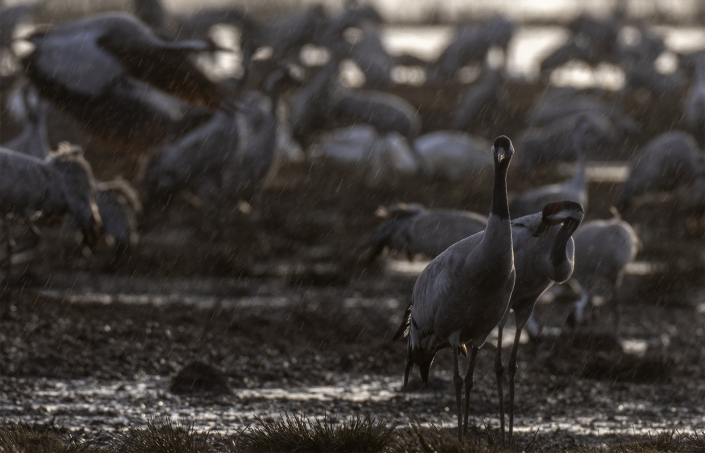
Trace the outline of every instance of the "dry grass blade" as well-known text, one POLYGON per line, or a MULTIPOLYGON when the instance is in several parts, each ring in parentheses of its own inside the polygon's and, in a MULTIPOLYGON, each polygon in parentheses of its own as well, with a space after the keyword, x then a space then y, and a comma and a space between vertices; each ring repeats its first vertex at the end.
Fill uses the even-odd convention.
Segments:
POLYGON ((688 435, 681 434, 675 431, 668 431, 659 433, 655 435, 649 434, 647 438, 638 440, 628 441, 624 440, 611 444, 600 447, 588 447, 577 450, 576 453, 663 453, 692 452, 705 453, 705 438, 698 434, 688 435))
POLYGON ((8 422, 0 425, 0 452, 5 453, 79 453, 97 451, 87 444, 79 444, 65 438, 57 432, 56 428, 52 426, 31 425, 8 422))
POLYGON ((209 453, 215 451, 210 443, 208 434, 196 432, 192 424, 188 424, 184 421, 175 423, 169 419, 156 418, 148 422, 147 427, 138 429, 133 428, 116 436, 112 446, 117 453, 209 453))
MULTIPOLYGON (((432 424, 427 428, 421 426, 419 422, 415 420, 406 432, 398 436, 393 451, 397 453, 431 453, 440 452, 463 453, 496 453, 509 452, 513 450, 503 448, 495 431, 485 426, 483 438, 467 436, 462 444, 457 438, 456 429, 448 429, 440 428, 432 424)), ((471 428, 471 431, 476 431, 476 428, 471 428)))
POLYGON ((691 435, 686 435, 683 444, 683 451, 689 453, 705 453, 705 431, 699 432, 701 433, 696 432, 691 435))
POLYGON ((281 420, 271 423, 260 417, 256 420, 263 426, 259 428, 251 428, 241 434, 237 446, 239 450, 249 452, 373 452, 382 451, 388 444, 396 426, 395 422, 388 426, 384 419, 378 421, 368 414, 363 418, 356 416, 337 425, 331 417, 313 421, 309 420, 302 416, 290 416, 286 413, 281 420))

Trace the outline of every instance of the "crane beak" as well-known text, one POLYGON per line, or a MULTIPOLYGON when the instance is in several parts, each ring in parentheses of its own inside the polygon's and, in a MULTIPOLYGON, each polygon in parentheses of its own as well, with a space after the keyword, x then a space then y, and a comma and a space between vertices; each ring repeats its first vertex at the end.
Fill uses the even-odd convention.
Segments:
POLYGON ((533 234, 534 237, 537 237, 544 233, 549 227, 550 226, 543 222, 543 219, 539 224, 537 228, 533 234))

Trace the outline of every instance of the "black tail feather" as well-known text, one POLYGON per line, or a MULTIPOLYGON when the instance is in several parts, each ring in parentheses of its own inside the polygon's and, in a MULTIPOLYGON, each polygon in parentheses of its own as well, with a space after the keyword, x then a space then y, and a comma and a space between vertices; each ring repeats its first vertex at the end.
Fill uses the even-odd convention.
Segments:
POLYGON ((408 330, 411 320, 411 313, 413 305, 413 300, 407 307, 402 318, 401 324, 399 328, 395 334, 393 338, 389 343, 387 349, 390 350, 393 344, 399 339, 408 334, 408 330))
POLYGON ((410 372, 413 366, 413 363, 411 351, 411 346, 409 345, 407 356, 407 361, 405 369, 404 381, 403 388, 404 392, 406 391, 409 375, 410 372))
POLYGON ((430 360, 423 362, 419 364, 421 378, 425 388, 428 389, 428 379, 431 366, 435 357, 435 354, 430 355, 430 360))

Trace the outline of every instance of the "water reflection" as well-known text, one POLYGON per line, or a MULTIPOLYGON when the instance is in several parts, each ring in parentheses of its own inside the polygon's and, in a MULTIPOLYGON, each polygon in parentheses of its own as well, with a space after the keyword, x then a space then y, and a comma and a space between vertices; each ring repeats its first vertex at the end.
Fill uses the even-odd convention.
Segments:
MULTIPOLYGON (((432 416, 433 424, 451 426, 455 423, 450 412, 443 412, 442 407, 452 404, 452 396, 443 389, 437 391, 400 393, 401 381, 400 377, 368 376, 353 378, 337 375, 332 377, 335 384, 317 387, 253 389, 236 390, 233 395, 223 396, 182 397, 167 392, 169 379, 158 376, 146 376, 134 381, 57 380, 47 379, 15 379, 12 386, 20 390, 4 394, 0 406, 0 417, 30 422, 53 422, 70 429, 84 429, 93 432, 123 429, 134 424, 141 425, 154 416, 168 416, 175 420, 183 418, 193 421, 197 429, 229 434, 254 423, 254 416, 277 417, 284 410, 294 413, 305 413, 309 416, 323 416, 326 412, 345 414, 362 408, 361 404, 374 407, 376 415, 407 421, 409 406, 414 405, 417 417, 424 421, 423 412, 432 416), (32 392, 32 398, 22 394, 32 392)), ((595 404, 571 407, 567 412, 563 394, 555 394, 547 399, 545 407, 522 414, 521 423, 516 429, 521 432, 531 432, 538 429, 543 433, 559 431, 574 435, 632 435, 676 428, 705 429, 705 416, 703 410, 674 403, 666 404, 654 403, 646 399, 616 400, 608 384, 592 382, 595 404)), ((493 416, 471 416, 473 423, 497 426, 499 421, 493 416)), ((696 393, 705 391, 705 384, 701 383, 692 390, 696 393)))

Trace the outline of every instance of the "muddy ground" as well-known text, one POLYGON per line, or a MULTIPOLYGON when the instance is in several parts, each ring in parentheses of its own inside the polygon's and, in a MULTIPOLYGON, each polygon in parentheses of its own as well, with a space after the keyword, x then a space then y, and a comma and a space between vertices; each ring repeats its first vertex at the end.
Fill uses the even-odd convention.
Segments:
MULTIPOLYGON (((37 252, 16 265, 13 283, 0 300, 0 419, 57 423, 100 441, 108 431, 144 424, 153 415, 185 417, 201 428, 227 434, 254 423, 254 416, 278 417, 283 412, 320 416, 330 412, 340 419, 367 412, 392 420, 454 425, 454 397, 451 381, 451 353, 440 353, 433 367, 430 390, 423 390, 415 371, 407 393, 400 392, 406 350, 402 342, 384 351, 401 318, 421 266, 387 258, 368 265, 361 246, 378 221, 373 214, 379 205, 412 201, 431 206, 487 211, 490 203, 489 179, 463 182, 400 180, 375 182, 353 172, 308 163, 285 165, 263 194, 257 220, 229 206, 216 213, 193 205, 187 196, 174 198, 168 206, 148 207, 141 221, 141 245, 121 256, 99 248, 90 257, 80 253, 72 234, 60 228, 47 229, 37 252), (226 373, 230 394, 175 394, 169 390, 175 374, 197 360, 226 373)), ((703 220, 689 219, 678 213, 678 196, 650 202, 624 214, 644 242, 635 267, 627 275, 619 302, 597 308, 593 322, 574 333, 563 328, 565 310, 576 297, 567 290, 551 292, 536 307, 547 327, 541 342, 521 344, 517 385, 517 428, 525 445, 536 434, 547 451, 671 429, 688 432, 705 429, 705 266, 703 220)), ((681 125, 677 99, 651 99, 635 96, 628 110, 647 133, 631 137, 602 159, 619 166, 651 137, 681 125)), ((473 423, 498 426, 493 363, 497 340, 494 336, 480 352, 471 404, 473 423)), ((475 133, 488 138, 504 132, 511 136, 524 127, 523 119, 546 88, 518 83, 507 85, 512 103, 497 122, 481 125, 475 133)), ((396 92, 417 105, 427 131, 443 127, 459 87, 431 90, 405 87, 396 92)), ((83 143, 98 178, 105 179, 134 170, 134 163, 104 153, 54 117, 52 142, 69 139, 83 143)), ((588 219, 607 218, 620 181, 600 178, 605 167, 592 162, 588 219)), ((508 190, 516 192, 569 177, 561 168, 547 167, 523 178, 511 171, 508 190)), ((3 119, 4 138, 18 129, 3 119)))
MULTIPOLYGON (((55 275, 44 289, 34 287, 15 292, 0 305, 0 418, 52 422, 83 431, 88 437, 142 423, 153 415, 181 416, 195 421, 197 427, 228 433, 253 423, 256 415, 276 417, 283 411, 317 417, 331 412, 341 419, 360 412, 394 420, 430 422, 452 427, 454 402, 451 377, 451 353, 441 353, 433 367, 430 390, 423 390, 415 373, 406 394, 400 391, 405 352, 401 343, 384 352, 408 299, 415 277, 387 269, 377 276, 362 276, 345 285, 322 287, 293 284, 282 278, 199 279, 183 278, 153 280, 81 272, 55 275), (232 393, 225 395, 180 395, 168 391, 174 374, 193 361, 209 363, 226 373, 232 393)), ((633 297, 620 306, 621 324, 615 334, 610 310, 601 310, 595 323, 573 335, 559 331, 569 297, 558 297, 551 303, 538 305, 538 314, 550 326, 541 342, 521 344, 517 385, 517 428, 527 442, 537 429, 545 448, 563 448, 665 429, 705 430, 705 358, 703 352, 705 311, 701 292, 684 292, 675 300, 665 302, 657 297, 633 297)), ((493 362, 496 337, 480 353, 470 412, 475 423, 497 425, 493 362)), ((638 287, 638 281, 629 277, 627 286, 638 287)))
MULTIPOLYGON (((433 366, 430 390, 423 390, 415 371, 407 393, 400 392, 406 349, 401 342, 385 353, 385 349, 398 324, 422 264, 386 258, 367 266, 358 247, 376 223, 374 211, 377 205, 406 200, 486 211, 490 194, 478 187, 444 182, 399 187, 373 186, 323 167, 285 168, 263 198, 262 219, 255 221, 237 212, 230 215, 222 231, 202 211, 179 198, 166 208, 148 211, 143 221, 141 243, 133 252, 117 257, 101 249, 88 258, 79 252, 71 235, 59 229, 47 230, 39 252, 15 274, 15 285, 0 302, 0 419, 58 423, 98 442, 109 431, 142 424, 155 414, 192 419, 198 428, 229 434, 252 424, 257 414, 275 418, 284 412, 318 416, 332 412, 339 420, 361 412, 404 422, 411 420, 454 426, 451 353, 442 352, 433 366), (225 395, 175 394, 169 390, 175 374, 197 360, 225 372, 231 392, 225 395)), ((549 293, 536 308, 546 327, 541 342, 521 344, 517 385, 517 428, 525 445, 537 434, 548 451, 671 429, 684 431, 705 430, 705 306, 702 229, 685 227, 693 221, 673 214, 672 200, 643 206, 626 214, 645 243, 637 267, 626 277, 620 303, 597 308, 593 322, 572 334, 563 327, 565 310, 576 297, 568 289, 549 293), (614 306, 619 306, 619 328, 614 328, 614 306)), ((497 402, 493 368, 496 340, 494 336, 480 352, 471 405, 473 423, 498 426, 497 402)), ((591 218, 605 218, 617 183, 590 183, 591 218)), ((510 189, 516 190, 557 179, 557 175, 535 175, 533 180, 510 179, 510 189)), ((514 331, 506 330, 504 345, 514 331)))

